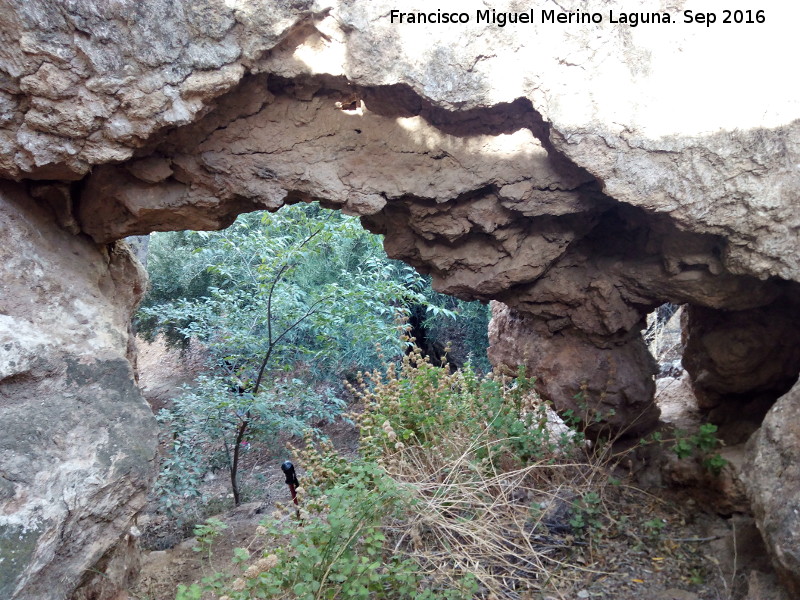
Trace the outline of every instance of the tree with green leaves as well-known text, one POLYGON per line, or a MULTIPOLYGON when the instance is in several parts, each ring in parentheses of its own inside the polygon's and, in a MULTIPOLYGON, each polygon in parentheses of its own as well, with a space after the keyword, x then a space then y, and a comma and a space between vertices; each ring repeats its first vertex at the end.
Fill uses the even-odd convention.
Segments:
MULTIPOLYGON (((401 356, 405 346, 397 329, 412 305, 430 304, 420 291, 425 281, 409 267, 385 258, 378 239, 364 231, 355 219, 311 205, 297 205, 272 214, 242 216, 227 231, 167 234, 152 240, 150 262, 153 288, 140 313, 140 329, 151 335, 162 331, 177 341, 198 340, 208 351, 208 372, 161 417, 172 426, 175 463, 166 463, 171 477, 179 479, 184 495, 198 486, 186 473, 203 473, 197 462, 209 455, 220 456, 228 470, 235 504, 241 503, 240 476, 241 453, 248 437, 269 438, 281 430, 296 433, 313 421, 332 416, 340 404, 331 387, 314 383, 335 381, 379 362, 380 347, 384 357, 401 356), (193 464, 181 469, 180 460, 193 464)), ((453 316, 451 309, 435 307, 438 315, 453 316)))

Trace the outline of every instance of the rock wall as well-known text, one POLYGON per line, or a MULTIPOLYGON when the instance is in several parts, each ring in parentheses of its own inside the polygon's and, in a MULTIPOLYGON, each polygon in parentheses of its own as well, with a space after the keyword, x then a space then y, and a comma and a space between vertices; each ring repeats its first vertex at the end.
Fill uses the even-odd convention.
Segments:
MULTIPOLYGON (((656 424, 651 363, 640 336, 646 313, 665 301, 691 305, 686 360, 695 387, 714 416, 733 414, 757 396, 761 414, 797 379, 798 332, 791 317, 800 296, 800 213, 794 209, 800 186, 800 111, 783 74, 770 69, 776 57, 794 55, 794 38, 784 27, 800 18, 796 6, 770 10, 765 23, 744 29, 690 26, 667 0, 647 0, 636 9, 669 13, 676 23, 630 27, 609 22, 615 1, 598 0, 592 8, 606 16, 599 26, 541 23, 541 11, 587 9, 579 0, 530 3, 534 23, 500 26, 478 21, 483 2, 462 3, 471 22, 461 25, 393 23, 386 3, 357 1, 151 0, 33 0, 0 7, 0 176, 7 179, 1 199, 5 237, 0 318, 8 319, 3 335, 2 422, 14 424, 0 462, 3 526, 26 543, 3 546, 4 592, 14 598, 63 598, 122 536, 147 486, 155 429, 133 384, 126 325, 143 283, 120 238, 159 230, 225 227, 240 213, 311 200, 361 216, 366 228, 385 235, 386 252, 432 275, 436 289, 470 299, 496 300, 491 336, 494 363, 512 368, 524 363, 559 410, 578 409, 597 422, 595 430, 640 434, 656 424), (42 414, 41 438, 31 414, 42 414), (33 446, 14 436, 47 441, 33 446)), ((755 478, 749 491, 756 506, 768 495, 767 483, 755 478)), ((494 3, 493 13, 524 10, 511 1, 494 3)), ((792 565, 782 569, 787 579, 800 577, 792 565)), ((402 10, 431 10, 421 0, 402 10)))
POLYGON ((84 236, 76 236, 60 228, 52 211, 36 204, 23 185, 6 182, 0 185, 0 263, 3 269, 0 298, 0 498, 0 598, 63 599, 81 582, 85 571, 103 559, 108 549, 128 536, 135 515, 142 506, 154 473, 155 421, 135 386, 129 352, 131 314, 143 290, 144 275, 123 243, 101 248, 84 236))

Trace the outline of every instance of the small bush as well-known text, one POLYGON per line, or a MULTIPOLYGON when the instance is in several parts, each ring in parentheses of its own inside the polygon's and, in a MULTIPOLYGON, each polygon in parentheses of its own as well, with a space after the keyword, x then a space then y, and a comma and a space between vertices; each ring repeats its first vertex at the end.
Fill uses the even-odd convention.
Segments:
POLYGON ((555 414, 532 389, 536 379, 526 377, 522 368, 515 379, 494 372, 479 378, 469 366, 453 373, 446 367, 433 365, 416 350, 404 357, 398 370, 390 364, 385 374, 375 371, 360 379, 358 385, 350 389, 364 405, 363 413, 353 416, 360 428, 362 453, 371 458, 387 457, 407 447, 437 448, 451 458, 455 458, 474 442, 478 442, 472 451, 476 460, 492 461, 505 460, 517 467, 553 455, 563 448, 571 448, 582 439, 576 432, 553 422, 555 414))

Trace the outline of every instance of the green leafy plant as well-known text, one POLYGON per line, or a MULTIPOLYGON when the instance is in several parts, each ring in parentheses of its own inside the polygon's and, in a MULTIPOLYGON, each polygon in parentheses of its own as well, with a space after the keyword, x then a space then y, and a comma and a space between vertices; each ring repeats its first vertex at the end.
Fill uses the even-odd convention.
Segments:
POLYGON ((196 544, 192 549, 193 551, 207 553, 210 555, 213 542, 228 526, 217 518, 209 518, 202 524, 196 526, 193 532, 196 540, 196 544))
MULTIPOLYGON (((171 343, 184 345, 194 337, 215 353, 232 375, 249 377, 252 383, 261 362, 272 346, 270 360, 278 369, 302 363, 314 378, 335 385, 359 369, 379 367, 382 358, 398 358, 405 348, 397 333, 397 319, 418 310, 425 314, 428 327, 443 327, 449 322, 471 322, 478 311, 488 318, 484 309, 434 293, 426 279, 407 265, 386 258, 380 238, 365 231, 357 218, 322 209, 317 204, 298 204, 273 213, 241 215, 230 228, 217 232, 185 232, 152 234, 148 262, 151 287, 137 316, 138 331, 148 339, 162 332, 171 343)), ((486 340, 476 340, 472 352, 485 357, 486 340)))
POLYGON ((674 438, 668 439, 664 438, 661 432, 655 432, 640 441, 642 445, 655 443, 660 444, 671 444, 672 450, 679 459, 687 459, 694 456, 701 456, 703 466, 715 475, 719 475, 722 470, 729 462, 718 453, 711 453, 723 443, 717 436, 718 427, 711 423, 705 423, 699 427, 697 432, 691 435, 687 432, 679 429, 674 431, 674 438))
POLYGON ((374 370, 350 389, 365 406, 364 412, 354 416, 361 429, 362 450, 366 456, 374 458, 386 455, 410 445, 433 447, 446 451, 447 444, 442 442, 456 432, 468 439, 482 439, 486 442, 475 447, 476 460, 492 460, 502 457, 518 464, 551 455, 560 448, 571 448, 581 440, 577 433, 566 428, 556 430, 548 425, 554 414, 538 397, 533 388, 536 379, 526 377, 522 369, 515 379, 496 373, 479 377, 469 365, 454 373, 446 366, 434 365, 417 348, 403 358, 399 370, 389 364, 385 374, 374 370))
POLYGON ((702 465, 715 475, 719 475, 721 471, 728 462, 718 453, 710 454, 713 450, 723 443, 715 436, 718 429, 716 425, 709 423, 705 423, 700 427, 696 433, 690 436, 677 435, 684 432, 675 432, 677 438, 674 449, 679 458, 687 458, 697 452, 703 457, 702 465))
POLYGON ((665 520, 658 518, 654 518, 643 522, 642 525, 645 531, 650 537, 654 539, 659 537, 663 531, 666 526, 665 520))
POLYGON ((195 385, 174 400, 172 407, 159 412, 159 418, 165 425, 172 444, 170 453, 164 460, 154 491, 164 510, 173 517, 187 523, 197 516, 197 510, 192 501, 200 500, 200 485, 205 474, 224 467, 230 476, 236 504, 241 498, 241 477, 239 470, 242 456, 251 440, 271 440, 281 431, 301 436, 311 422, 330 421, 340 412, 341 400, 324 392, 318 393, 297 379, 272 379, 256 393, 232 393, 228 378, 203 375, 196 380, 195 385))
POLYGON ((710 471, 713 475, 719 475, 724 468, 729 462, 718 453, 717 453, 706 456, 703 460, 703 466, 710 471))
POLYGON ((203 596, 203 588, 198 584, 192 584, 188 586, 181 584, 177 587, 176 600, 201 600, 203 596))
POLYGON ((582 530, 586 533, 588 537, 594 537, 601 531, 603 526, 602 515, 602 501, 600 495, 594 491, 588 491, 572 503, 572 515, 569 521, 570 525, 576 530, 582 530))

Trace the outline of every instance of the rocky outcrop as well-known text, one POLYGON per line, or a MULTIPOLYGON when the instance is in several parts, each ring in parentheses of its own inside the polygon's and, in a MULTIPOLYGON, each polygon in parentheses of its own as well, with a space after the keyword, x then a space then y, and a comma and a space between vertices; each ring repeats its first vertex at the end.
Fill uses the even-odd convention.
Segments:
MULTIPOLYGON (((434 127, 470 138, 495 124, 484 112, 526 98, 547 123, 545 145, 587 170, 617 200, 670 216, 685 229, 726 237, 725 260, 733 272, 796 279, 800 270, 799 252, 781 250, 799 223, 790 199, 800 177, 796 169, 798 123, 794 101, 768 69, 753 69, 746 94, 735 83, 742 67, 792 50, 789 36, 781 35, 779 16, 751 29, 746 51, 731 28, 713 33, 728 52, 706 57, 707 32, 685 23, 634 28, 612 24, 606 11, 619 8, 607 0, 592 8, 605 16, 601 26, 566 27, 540 22, 543 6, 533 5, 534 23, 502 26, 479 19, 477 3, 464 5, 470 21, 462 26, 393 23, 385 5, 351 0, 274 2, 267 11, 257 2, 122 1, 111 4, 86 1, 65 6, 53 0, 38 0, 4 10, 3 156, 0 173, 12 178, 79 179, 94 165, 124 161, 136 155, 149 155, 153 144, 164 132, 194 122, 214 108, 217 98, 247 82, 247 73, 267 73, 289 81, 297 99, 310 100, 319 84, 304 80, 310 76, 341 82, 374 111, 393 116, 425 116, 434 127), (714 82, 703 94, 687 95, 684 82, 712 73, 714 82), (438 120, 443 111, 457 116, 438 120), (669 29, 669 36, 651 35, 669 29)), ((639 9, 669 14, 679 22, 683 16, 658 0, 650 0, 639 9)), ((576 1, 560 3, 559 13, 586 7, 576 1)), ((438 146, 420 131, 421 146, 438 146)), ((514 132, 528 125, 523 121, 509 128, 514 132)), ((498 6, 493 14, 515 8, 498 6)), ((515 154, 513 141, 506 154, 515 154)))
POLYGON ((641 337, 633 334, 609 340, 602 347, 593 343, 585 334, 574 328, 563 329, 555 334, 547 328, 547 322, 516 311, 500 303, 494 303, 489 332, 491 343, 489 354, 492 363, 500 365, 526 365, 529 375, 536 377, 540 392, 562 411, 569 410, 589 427, 588 433, 595 435, 612 432, 633 435, 650 431, 658 421, 659 412, 652 400, 656 383, 650 375, 657 373, 657 368, 641 337))
POLYGON ((51 212, 35 204, 22 185, 0 183, 0 263, 4 269, 0 286, 0 438, 0 598, 63 599, 77 586, 86 571, 101 562, 108 549, 127 537, 137 511, 142 507, 154 473, 155 425, 151 412, 136 388, 128 353, 130 316, 142 292, 143 276, 124 244, 103 248, 60 228, 51 212))
MULTIPOLYGON (((389 103, 385 91, 357 93, 348 82, 306 77, 302 85, 272 76, 253 76, 218 100, 218 108, 197 123, 165 136, 148 157, 118 166, 101 166, 92 173, 82 191, 77 216, 82 228, 100 243, 161 228, 225 226, 241 211, 277 207, 287 202, 320 199, 325 205, 361 215, 367 228, 384 235, 387 253, 431 274, 437 290, 471 299, 500 299, 520 313, 543 321, 536 334, 532 325, 513 334, 543 343, 558 333, 557 345, 570 349, 570 362, 592 369, 598 352, 613 357, 615 386, 626 401, 614 402, 614 428, 639 433, 654 423, 652 369, 639 335, 645 313, 666 300, 718 308, 744 309, 773 302, 781 292, 778 284, 731 272, 722 257, 728 242, 719 236, 681 231, 672 220, 624 205, 604 194, 593 177, 552 148, 542 118, 525 99, 472 113, 484 117, 478 133, 470 132, 461 118, 426 104, 408 91, 399 90, 389 103), (408 117, 411 104, 419 114, 408 117)), ((542 393, 564 411, 578 390, 571 378, 609 379, 598 371, 569 376, 557 354, 545 352, 528 366, 542 377, 542 393)), ((523 357, 501 350, 494 353, 495 360, 515 366, 523 357)), ((509 346, 506 338, 494 346, 509 346)))
POLYGON ((312 14, 313 1, 276 2, 266 11, 253 4, 210 0, 202 3, 166 0, 61 3, 55 0, 40 0, 2 9, 4 57, 0 103, 2 114, 0 171, 6 178, 79 179, 94 165, 127 160, 158 131, 191 123, 206 109, 206 101, 238 84, 247 64, 279 43, 289 29, 312 14))
MULTIPOLYGON (((8 240, 26 239, 32 257, 42 253, 41 270, 25 271, 10 259, 3 271, 28 278, 3 294, 9 351, 20 355, 1 384, 20 436, 32 436, 21 421, 43 402, 59 417, 41 430, 76 431, 47 451, 21 443, 4 450, 0 472, 20 479, 5 486, 5 517, 31 531, 36 482, 70 481, 72 447, 105 448, 118 433, 126 439, 120 455, 140 457, 133 462, 106 460, 101 449, 84 465, 100 482, 82 475, 71 504, 58 501, 68 483, 54 483, 45 531, 66 527, 60 543, 50 534, 30 538, 5 565, 17 565, 5 590, 26 598, 60 576, 68 588, 76 582, 75 571, 97 561, 122 533, 148 479, 143 470, 153 437, 131 379, 126 324, 141 282, 118 239, 155 230, 225 227, 240 213, 311 199, 362 217, 366 227, 384 235, 387 252, 432 275, 437 290, 467 298, 497 301, 492 332, 492 358, 512 368, 522 361, 539 380, 540 392, 562 410, 583 409, 599 431, 642 433, 654 424, 652 364, 639 335, 646 313, 666 301, 692 305, 686 362, 702 401, 716 412, 736 410, 754 394, 764 411, 797 377, 798 330, 790 321, 800 279, 800 214, 794 209, 800 184, 800 129, 795 98, 763 65, 795 51, 778 15, 748 29, 746 45, 735 27, 709 29, 682 23, 682 14, 661 0, 643 2, 640 10, 671 14, 675 24, 632 27, 610 23, 608 0, 591 7, 605 16, 601 25, 542 23, 541 11, 586 10, 583 2, 533 3, 534 23, 498 25, 497 14, 519 9, 503 2, 480 17, 483 3, 464 4, 470 23, 425 25, 393 22, 387 4, 352 0, 270 2, 268 8, 256 0, 32 1, 0 8, 3 48, 0 78, 0 177, 29 182, 9 187, 2 199, 8 240), (118 504, 112 525, 70 533, 76 510, 94 496, 100 514, 118 504), (59 292, 63 270, 81 291, 59 292), (726 51, 708 54, 710 38, 726 51), (44 308, 29 316, 30 299, 44 308), (59 559, 69 546, 73 562, 59 559)), ((7 253, 19 262, 22 243, 12 242, 7 253)))
POLYGON ((800 384, 796 384, 791 391, 776 402, 767 415, 760 429, 748 443, 748 459, 743 472, 758 526, 765 540, 779 574, 793 598, 800 596, 800 489, 800 384))
POLYGON ((739 421, 748 418, 757 426, 775 399, 788 391, 796 381, 800 366, 800 326, 796 316, 800 307, 797 303, 798 294, 787 291, 769 305, 748 310, 730 311, 717 311, 706 308, 692 307, 687 311, 687 319, 683 329, 684 356, 683 364, 691 376, 692 386, 700 407, 709 413, 715 421, 724 422, 734 413, 739 421))

